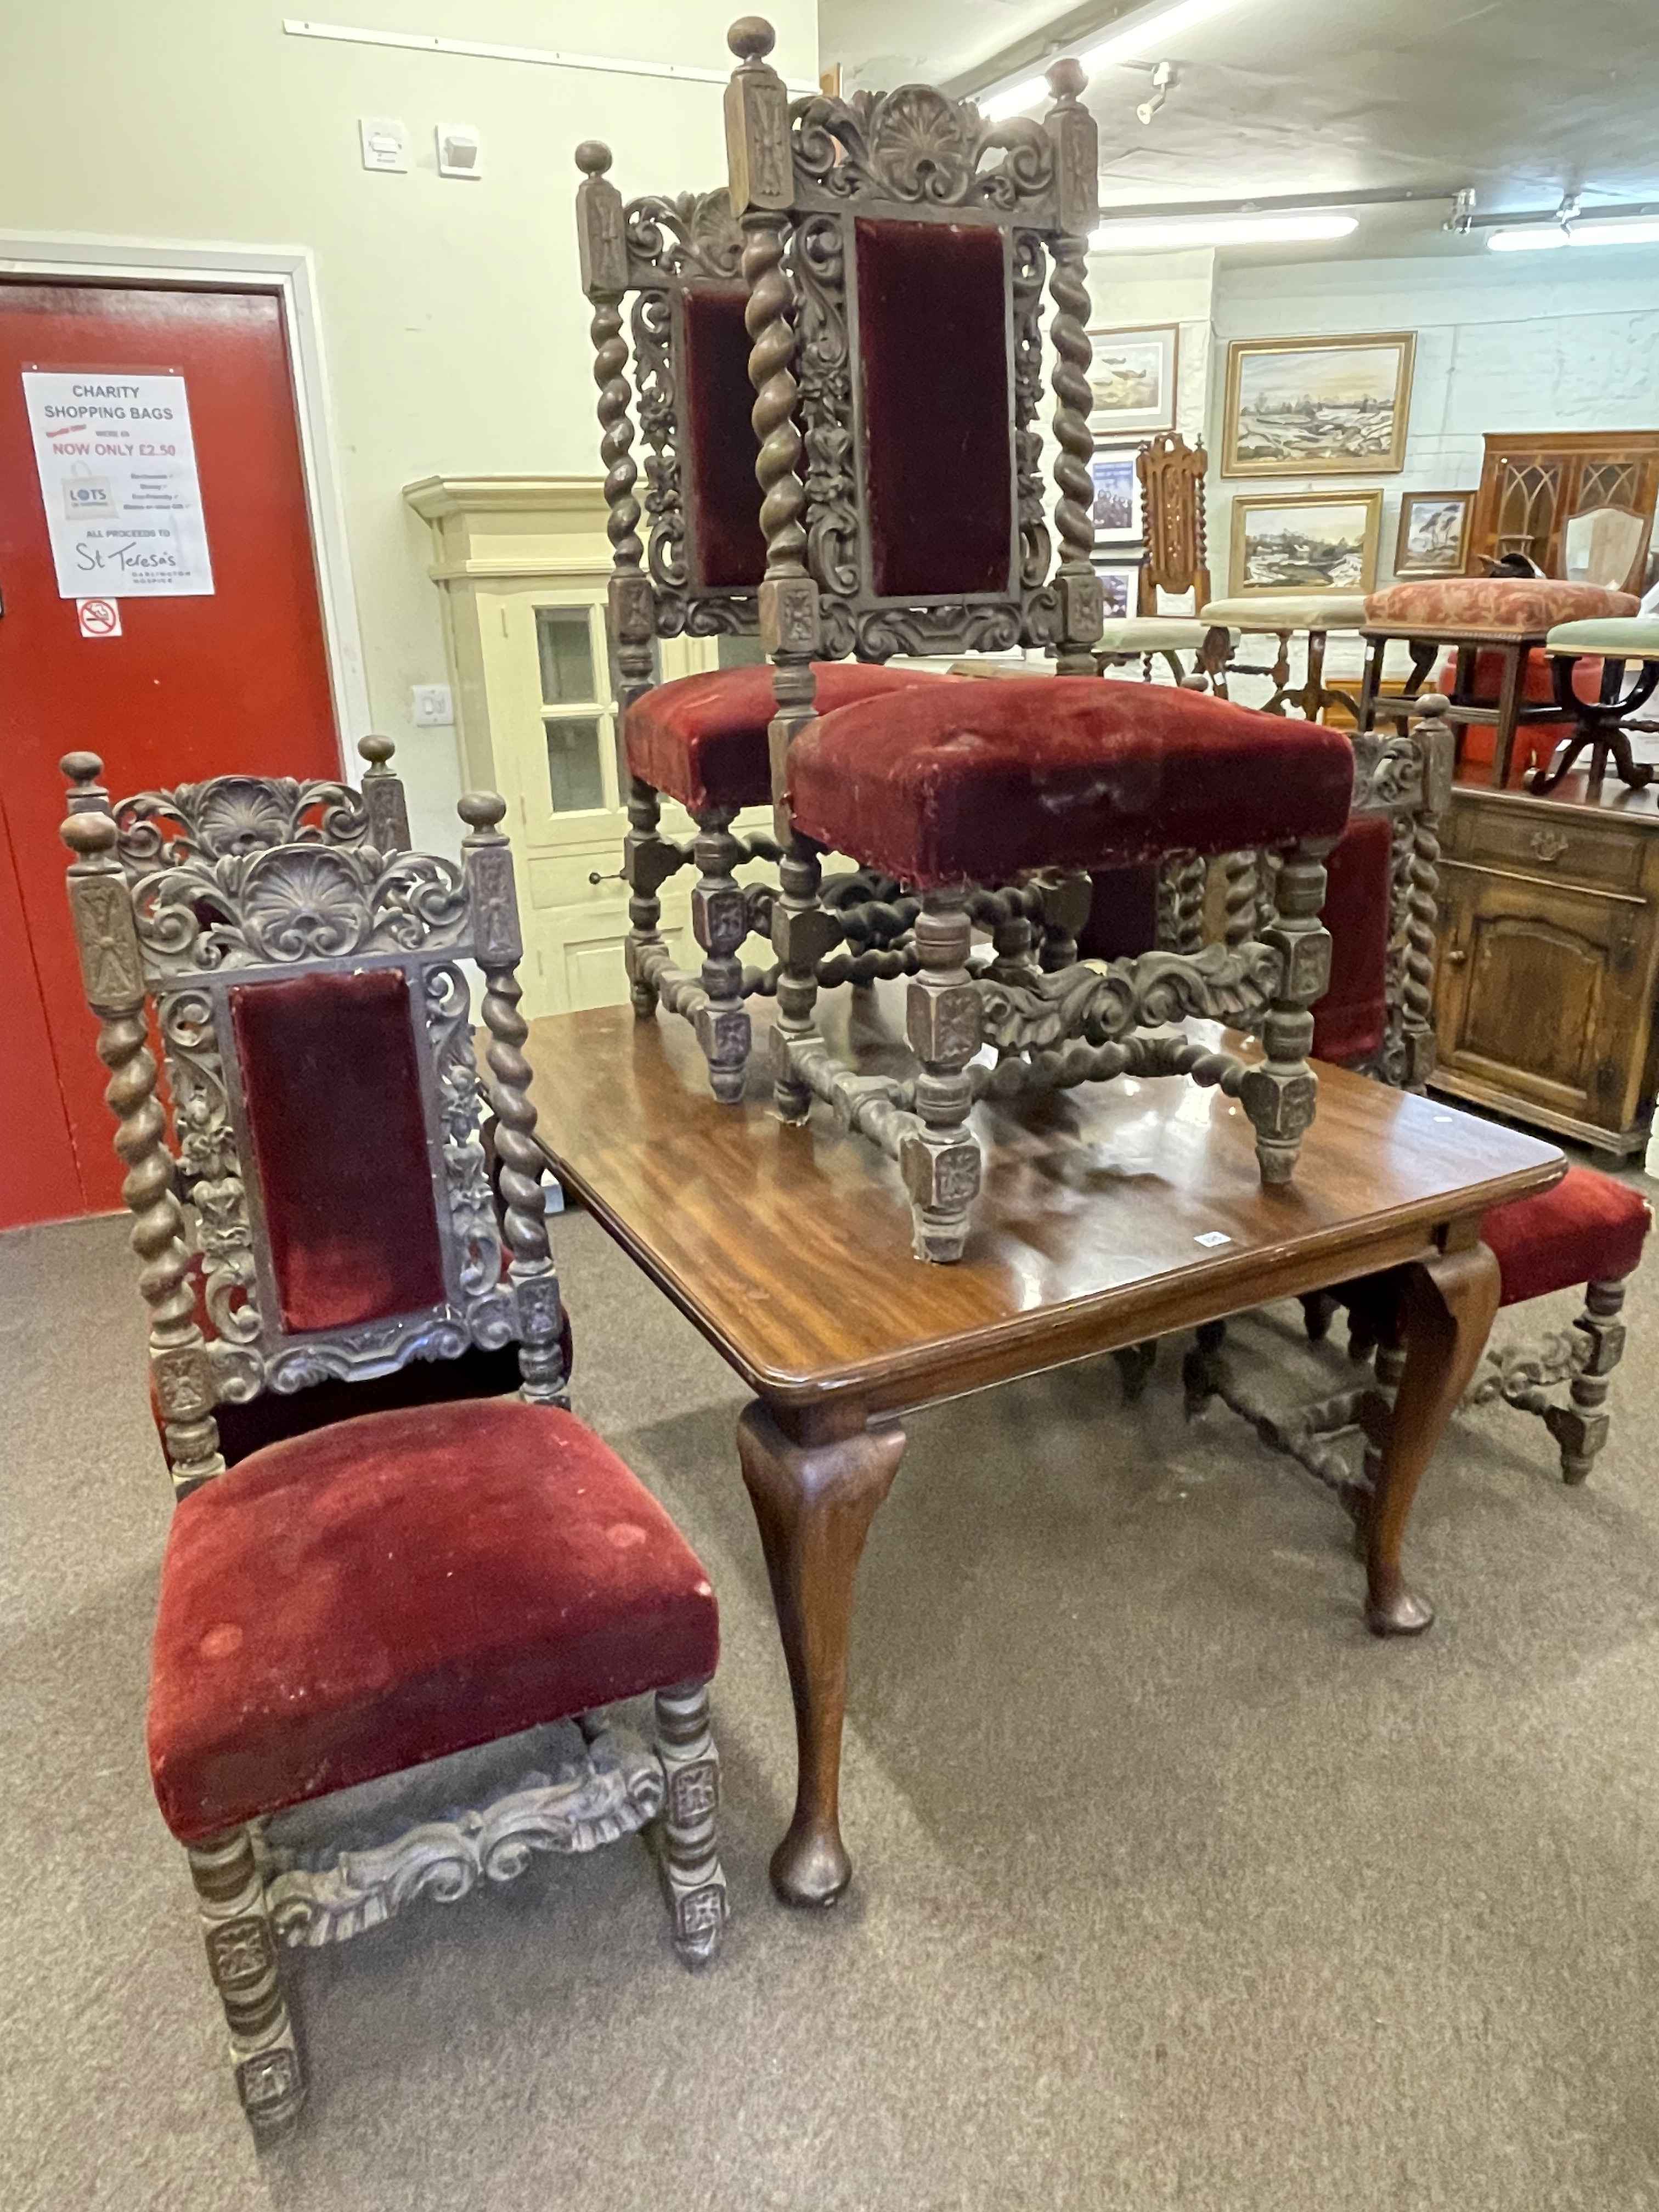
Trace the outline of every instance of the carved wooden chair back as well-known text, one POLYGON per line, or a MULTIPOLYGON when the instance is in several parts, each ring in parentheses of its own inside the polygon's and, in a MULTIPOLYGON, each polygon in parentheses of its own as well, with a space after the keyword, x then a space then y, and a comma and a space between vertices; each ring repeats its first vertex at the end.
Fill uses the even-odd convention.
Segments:
POLYGON ((727 35, 739 62, 726 93, 731 204, 742 228, 767 570, 760 597, 762 634, 775 669, 775 790, 783 793, 781 749, 812 708, 812 659, 1000 650, 1024 644, 1053 647, 1062 672, 1091 674, 1102 619, 1101 585, 1093 572, 1086 241, 1097 216, 1097 132, 1079 98, 1084 72, 1069 60, 1049 71, 1056 101, 1046 117, 988 124, 972 104, 919 83, 844 100, 822 94, 792 102, 766 58, 775 40, 769 25, 746 16, 727 35), (1054 302, 1054 534, 1041 477, 1042 322, 1045 282, 1054 302))
POLYGON ((765 543, 760 526, 739 233, 726 189, 624 200, 609 174, 612 156, 608 147, 592 140, 579 145, 578 232, 582 286, 590 301, 613 573, 610 598, 624 706, 652 683, 652 640, 681 635, 753 635, 757 629, 757 592, 765 569, 765 543), (634 416, 646 450, 644 500, 638 497, 634 416))
POLYGON ((1178 433, 1159 433, 1140 447, 1136 469, 1143 489, 1143 527, 1145 557, 1138 580, 1137 614, 1153 617, 1159 612, 1158 592, 1194 593, 1194 615, 1212 597, 1207 560, 1204 489, 1208 456, 1203 447, 1189 447, 1178 433))
POLYGON ((360 799, 345 787, 234 777, 106 807, 95 756, 69 756, 68 887, 88 1002, 98 1018, 148 1305, 154 1393, 180 1492, 223 1469, 213 1409, 219 1402, 384 1376, 410 1363, 517 1344, 525 1397, 563 1403, 562 1312, 545 1229, 516 969, 522 950, 503 800, 493 794, 466 795, 461 864, 369 842, 370 819, 395 832, 403 817, 383 787, 360 799), (480 966, 505 1230, 499 1225, 479 1133, 483 1105, 473 1050, 466 960, 480 966), (178 1157, 169 1150, 146 1017, 152 1009, 167 1060, 178 1157))

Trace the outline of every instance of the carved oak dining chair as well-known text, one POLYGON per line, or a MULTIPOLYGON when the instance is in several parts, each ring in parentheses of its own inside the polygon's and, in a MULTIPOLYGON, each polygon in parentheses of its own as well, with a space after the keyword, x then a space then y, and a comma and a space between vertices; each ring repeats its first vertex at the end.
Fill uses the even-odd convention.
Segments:
POLYGON ((151 1778, 163 1818, 188 1855, 245 2112, 258 2136, 286 2129, 303 2100, 301 2062, 277 1972, 277 1948, 344 1939, 424 1896, 447 1901, 522 1871, 535 1852, 584 1850, 660 1820, 675 1948, 691 1964, 713 1954, 725 1917, 706 1689, 718 1656, 718 1610, 703 1570, 660 1505, 568 1407, 562 1299, 547 1237, 516 969, 522 948, 501 799, 465 796, 462 865, 410 853, 396 794, 233 777, 106 810, 94 756, 70 756, 69 899, 116 1127, 149 1325, 149 1375, 178 1498, 162 1564, 147 1727, 151 1778), (228 1467, 222 1419, 330 1385, 365 1401, 413 1362, 458 1368, 474 1350, 515 1358, 516 1394, 401 1404, 250 1440, 228 1467), (655 1750, 611 1726, 605 1707, 654 1691, 655 1750), (482 969, 489 1078, 480 1090, 464 960, 482 969), (499 1224, 478 1131, 485 1098, 495 1115, 504 1222, 499 1224), (149 1016, 164 1041, 179 1158, 170 1151, 149 1016))
POLYGON ((1224 665, 1237 637, 1198 617, 1212 598, 1204 491, 1208 455, 1201 446, 1191 447, 1179 433, 1159 433, 1142 444, 1136 457, 1136 471, 1142 489, 1143 556, 1137 575, 1137 602, 1134 615, 1104 623, 1097 651, 1103 666, 1139 659, 1149 676, 1153 658, 1163 659, 1177 684, 1192 672, 1209 673, 1224 665), (1159 606, 1159 592, 1193 597, 1192 614, 1166 614, 1159 606))
MULTIPOLYGON (((661 1006, 694 1023, 717 1098, 741 1098, 751 1035, 744 1000, 775 988, 775 976, 741 963, 745 939, 766 930, 774 885, 764 880, 739 884, 733 872, 755 860, 776 864, 781 851, 770 836, 735 830, 735 816, 771 799, 767 730, 774 709, 770 672, 764 661, 657 682, 657 649, 667 637, 753 638, 766 554, 756 477, 740 235, 726 190, 624 199, 611 177, 611 149, 593 140, 578 145, 577 221, 582 285, 590 302, 612 571, 608 607, 619 676, 619 737, 629 824, 622 873, 630 890, 627 963, 633 1006, 644 1018, 661 1006), (693 931, 704 956, 698 975, 676 970, 660 929, 660 886, 688 865, 699 871, 690 903, 693 931), (684 805, 698 831, 689 845, 662 834, 663 798, 684 805), (646 450, 643 499, 635 457, 635 420, 646 450)), ((890 916, 890 881, 855 869, 825 887, 831 905, 854 913, 858 945, 821 967, 823 985, 913 973, 918 963, 907 926, 890 916)), ((838 704, 940 679, 936 674, 840 662, 817 670, 824 696, 838 704)))
POLYGON ((967 1121, 975 1102, 1120 1074, 1188 1073, 1242 1098, 1254 1124, 1264 1180, 1289 1178, 1316 1091, 1305 1054, 1327 959, 1322 855, 1346 824, 1353 769, 1345 738, 1182 690, 1101 682, 1102 586, 1091 567, 1086 242, 1097 215, 1097 143, 1075 61, 1054 64, 1048 116, 987 124, 974 106, 917 83, 845 101, 820 94, 793 103, 769 63, 772 27, 745 16, 727 34, 738 63, 726 94, 731 199, 741 228, 767 567, 758 605, 777 700, 769 744, 783 893, 771 910, 780 1015, 771 1031, 775 1101, 782 1120, 800 1122, 817 1097, 898 1163, 910 1194, 917 1256, 944 1262, 961 1256, 981 1163, 967 1121), (1235 846, 1247 841, 1283 851, 1275 922, 1261 939, 1100 971, 1074 959, 1089 870, 1235 846), (911 891, 921 970, 908 984, 913 1078, 858 1077, 833 1060, 813 1024, 817 967, 842 936, 819 892, 826 850, 890 873, 911 891), (815 665, 823 656, 997 652, 1022 646, 1053 654, 1057 675, 922 687, 836 707, 820 698, 815 665), (1263 1064, 1147 1029, 1188 1013, 1265 1013, 1263 1064), (1044 282, 1053 299, 1056 562, 1040 469, 1044 282), (967 962, 977 897, 1005 911, 991 967, 971 975, 967 962), (1045 931, 1042 969, 1030 956, 1037 924, 1045 931))

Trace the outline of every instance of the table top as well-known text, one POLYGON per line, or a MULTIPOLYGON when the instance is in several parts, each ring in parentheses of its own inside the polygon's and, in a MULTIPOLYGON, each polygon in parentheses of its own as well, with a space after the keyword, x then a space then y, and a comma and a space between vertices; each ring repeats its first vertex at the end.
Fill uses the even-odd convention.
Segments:
MULTIPOLYGON (((1249 1122, 1237 1103, 1183 1079, 1118 1080, 975 1113, 987 1166, 963 1261, 939 1267, 911 1256, 909 1206, 896 1165, 816 1104, 807 1125, 787 1127, 772 1112, 763 1035, 774 1009, 752 1001, 757 1047, 742 1106, 714 1102, 690 1024, 665 1013, 641 1022, 626 1006, 541 1018, 529 1030, 539 1140, 560 1176, 758 1394, 789 1407, 855 1397, 872 1412, 895 1412, 1423 1256, 1440 1228, 1558 1181, 1565 1162, 1553 1145, 1338 1069, 1322 1067, 1318 1112, 1291 1186, 1261 1186, 1249 1122)), ((870 994, 827 993, 818 1004, 825 1037, 869 1073, 903 1066, 902 983, 870 994)), ((1192 1023, 1191 1034, 1222 1036, 1213 1024, 1192 1023)))

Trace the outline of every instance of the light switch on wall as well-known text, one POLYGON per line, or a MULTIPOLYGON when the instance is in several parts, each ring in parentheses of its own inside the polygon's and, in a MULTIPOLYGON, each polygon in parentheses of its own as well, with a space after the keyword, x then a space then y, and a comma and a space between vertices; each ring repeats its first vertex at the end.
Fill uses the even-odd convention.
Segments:
POLYGON ((446 684, 416 684, 412 687, 412 720, 416 727, 441 727, 453 725, 454 719, 451 687, 446 684))
POLYGON ((362 165, 367 169, 406 173, 410 165, 409 134, 405 124, 398 118, 362 117, 359 120, 362 165))

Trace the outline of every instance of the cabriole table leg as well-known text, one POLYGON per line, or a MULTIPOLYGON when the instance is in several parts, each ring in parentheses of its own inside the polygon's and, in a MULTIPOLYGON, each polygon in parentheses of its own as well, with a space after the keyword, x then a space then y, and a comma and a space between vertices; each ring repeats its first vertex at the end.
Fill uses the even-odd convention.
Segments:
POLYGON ((872 1521, 890 1487, 907 1441, 896 1424, 870 1431, 861 1407, 793 1412, 755 1402, 739 1417, 738 1443, 743 1474, 759 1527, 795 1706, 798 1741, 798 1790, 793 1817, 769 1864, 774 1890, 787 1904, 829 1905, 846 1890, 853 1869, 839 1829, 839 1777, 848 1674, 848 1647, 856 1571, 872 1521))

